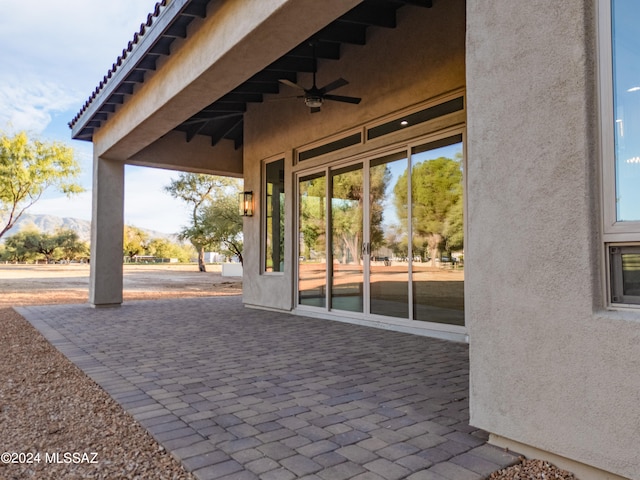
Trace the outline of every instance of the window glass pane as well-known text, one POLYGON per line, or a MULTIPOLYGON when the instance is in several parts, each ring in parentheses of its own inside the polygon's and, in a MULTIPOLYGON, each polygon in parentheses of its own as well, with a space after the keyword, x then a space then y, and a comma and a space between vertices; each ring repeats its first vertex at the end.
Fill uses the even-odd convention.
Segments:
POLYGON ((640 254, 623 254, 622 259, 623 294, 626 296, 640 297, 640 254))
POLYGON ((412 149, 411 164, 412 224, 412 260, 413 314, 415 320, 434 322, 458 325, 464 325, 464 265, 463 190, 463 147, 460 136, 412 149))
POLYGON ((362 163, 344 168, 331 171, 331 214, 332 236, 331 248, 332 258, 332 283, 331 308, 341 310, 363 312, 363 262, 362 253, 363 231, 363 176, 362 163))
POLYGON ((285 222, 284 207, 285 199, 284 176, 284 159, 266 164, 265 178, 266 182, 265 189, 266 198, 264 203, 266 207, 265 250, 265 259, 264 272, 282 272, 284 268, 284 228, 285 222))
POLYGON ((609 246, 611 275, 610 279, 611 293, 611 300, 613 303, 628 304, 640 304, 640 246, 609 246))
POLYGON ((616 168, 616 213, 618 221, 640 221, 640 51, 640 35, 638 35, 640 22, 640 0, 612 0, 613 67, 616 168))
POLYGON ((299 264, 298 268, 299 284, 299 304, 326 307, 326 177, 323 173, 300 178, 299 183, 299 264))
POLYGON ((408 257, 408 195, 407 180, 408 160, 405 152, 372 160, 370 164, 370 239, 371 247, 370 270, 370 312, 374 314, 404 318, 409 318, 408 273, 409 266, 408 257))

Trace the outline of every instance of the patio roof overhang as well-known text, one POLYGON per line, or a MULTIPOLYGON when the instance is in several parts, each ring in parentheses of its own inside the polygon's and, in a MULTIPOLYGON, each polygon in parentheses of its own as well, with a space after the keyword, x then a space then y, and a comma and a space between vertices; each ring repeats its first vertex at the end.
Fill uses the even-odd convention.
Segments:
MULTIPOLYGON (((221 62, 221 68, 211 70, 211 76, 202 75, 195 90, 200 91, 215 80, 219 87, 210 89, 215 98, 190 113, 187 109, 158 104, 154 115, 166 108, 165 115, 170 113, 170 118, 165 118, 160 133, 156 130, 152 136, 111 152, 115 158, 128 158, 161 136, 171 131, 182 132, 187 143, 199 135, 209 137, 213 147, 223 140, 230 140, 237 150, 243 143, 243 117, 248 104, 262 102, 265 94, 278 94, 282 78, 296 83, 299 73, 313 72, 317 67, 317 59, 340 60, 342 44, 366 45, 369 27, 396 28, 396 10, 407 4, 430 8, 433 0, 343 0, 335 2, 312 2, 292 2, 288 0, 273 0, 278 6, 275 12, 285 11, 277 21, 287 22, 287 29, 291 31, 291 38, 277 43, 280 49, 289 41, 288 51, 272 59, 264 58, 267 63, 259 67, 239 56, 244 50, 251 57, 246 44, 226 52, 220 58, 246 66, 233 72, 221 62), (295 37, 310 31, 316 32, 300 41, 295 37), (302 26, 290 25, 293 18, 300 18, 302 26)), ((189 29, 194 20, 199 19, 204 22, 208 14, 218 15, 227 2, 215 0, 165 0, 159 2, 140 29, 70 124, 73 139, 94 141, 94 135, 133 98, 150 76, 152 82, 160 64, 174 54, 173 43, 179 39, 189 41, 188 37, 196 37, 198 29, 189 29)), ((259 57, 260 45, 254 41, 248 48, 259 57)), ((287 32, 276 31, 277 26, 269 25, 275 36, 286 36, 287 32)), ((179 94, 166 101, 182 102, 179 94)), ((258 21, 262 27, 267 23, 268 16, 258 21)), ((129 133, 120 131, 115 137, 122 138, 129 133)), ((146 119, 139 117, 137 127, 146 119)), ((256 36, 266 36, 264 30, 256 36)))

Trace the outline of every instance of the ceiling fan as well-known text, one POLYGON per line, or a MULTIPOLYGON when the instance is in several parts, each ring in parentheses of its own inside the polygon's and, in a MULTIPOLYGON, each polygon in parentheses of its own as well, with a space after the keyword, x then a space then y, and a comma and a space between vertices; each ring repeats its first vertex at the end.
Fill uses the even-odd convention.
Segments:
POLYGON ((327 94, 350 83, 342 78, 333 81, 321 88, 317 88, 316 81, 317 62, 315 54, 315 46, 312 45, 314 52, 314 62, 316 66, 313 72, 313 84, 311 88, 307 89, 287 79, 280 79, 279 82, 285 85, 304 91, 304 95, 300 95, 295 98, 303 98, 306 106, 310 108, 311 113, 319 112, 324 100, 328 100, 354 104, 360 104, 361 98, 346 96, 327 94))

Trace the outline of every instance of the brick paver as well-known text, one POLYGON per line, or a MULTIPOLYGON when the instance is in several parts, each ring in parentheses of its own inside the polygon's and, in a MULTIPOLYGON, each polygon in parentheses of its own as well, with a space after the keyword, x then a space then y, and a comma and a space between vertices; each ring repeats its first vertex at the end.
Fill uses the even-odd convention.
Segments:
POLYGON ((467 345, 354 325, 244 308, 239 297, 213 297, 208 298, 131 302, 114 309, 93 309, 86 305, 60 305, 17 308, 49 341, 97 382, 198 478, 323 479, 481 479, 492 471, 517 462, 517 456, 486 445, 487 434, 468 425, 468 350, 467 345))

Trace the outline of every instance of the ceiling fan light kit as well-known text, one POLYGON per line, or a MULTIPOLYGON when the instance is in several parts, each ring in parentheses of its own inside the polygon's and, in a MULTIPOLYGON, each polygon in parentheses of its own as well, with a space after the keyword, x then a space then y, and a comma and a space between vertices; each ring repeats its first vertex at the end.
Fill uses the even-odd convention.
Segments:
POLYGON ((304 97, 304 101, 307 107, 314 108, 320 108, 323 103, 323 98, 319 96, 315 96, 307 95, 304 97))

